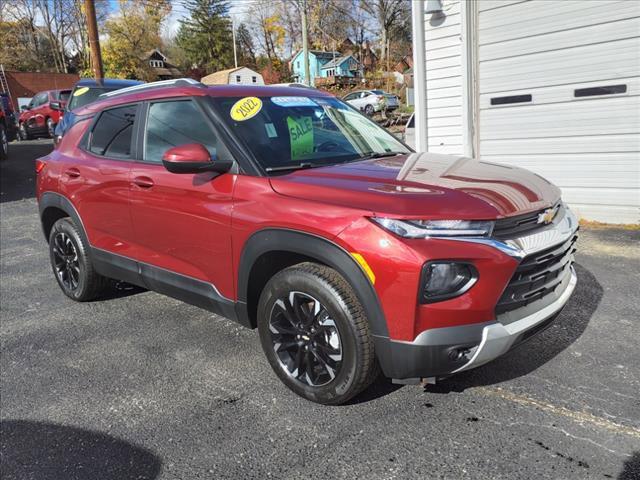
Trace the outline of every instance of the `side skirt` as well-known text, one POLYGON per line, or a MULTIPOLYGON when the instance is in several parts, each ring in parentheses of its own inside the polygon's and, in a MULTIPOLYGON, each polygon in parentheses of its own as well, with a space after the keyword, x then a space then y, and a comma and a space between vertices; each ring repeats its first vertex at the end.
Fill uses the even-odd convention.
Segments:
POLYGON ((93 247, 91 247, 92 259, 97 272, 107 277, 127 282, 168 296, 207 310, 232 320, 238 321, 235 302, 221 295, 213 284, 176 273, 159 267, 136 261, 126 257, 93 247))

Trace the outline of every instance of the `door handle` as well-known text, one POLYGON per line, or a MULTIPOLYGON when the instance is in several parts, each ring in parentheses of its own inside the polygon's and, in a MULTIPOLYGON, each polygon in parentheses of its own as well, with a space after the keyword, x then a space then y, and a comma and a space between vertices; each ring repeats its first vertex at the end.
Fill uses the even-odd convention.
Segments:
POLYGON ((153 187, 154 183, 152 179, 148 177, 144 176, 138 176, 133 179, 133 183, 138 186, 142 188, 149 188, 153 187))
POLYGON ((65 171, 65 173, 66 175, 72 178, 77 178, 80 176, 80 172, 77 168, 73 167, 70 168, 65 171))

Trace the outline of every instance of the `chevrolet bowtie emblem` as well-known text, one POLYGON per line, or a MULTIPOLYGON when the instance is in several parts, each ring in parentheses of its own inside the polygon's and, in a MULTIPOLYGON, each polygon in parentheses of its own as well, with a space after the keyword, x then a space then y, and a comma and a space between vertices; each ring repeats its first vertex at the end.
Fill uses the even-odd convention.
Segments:
POLYGON ((557 212, 557 209, 551 208, 545 210, 538 215, 537 222, 539 224, 550 224, 553 220, 557 212))

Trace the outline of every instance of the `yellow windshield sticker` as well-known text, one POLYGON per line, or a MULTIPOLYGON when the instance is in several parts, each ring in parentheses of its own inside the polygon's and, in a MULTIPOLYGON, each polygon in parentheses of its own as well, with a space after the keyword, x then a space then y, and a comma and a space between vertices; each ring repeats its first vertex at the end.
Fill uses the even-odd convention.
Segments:
POLYGON ((297 160, 313 153, 314 141, 312 118, 308 116, 294 118, 292 117, 287 117, 287 123, 290 137, 291 151, 291 160, 297 160))
POLYGON ((73 93, 74 98, 75 97, 80 96, 86 93, 90 89, 87 87, 82 87, 78 89, 73 93))
POLYGON ((259 113, 262 107, 262 101, 256 97, 246 97, 237 101, 232 107, 230 113, 231 118, 236 121, 244 121, 253 117, 259 113))

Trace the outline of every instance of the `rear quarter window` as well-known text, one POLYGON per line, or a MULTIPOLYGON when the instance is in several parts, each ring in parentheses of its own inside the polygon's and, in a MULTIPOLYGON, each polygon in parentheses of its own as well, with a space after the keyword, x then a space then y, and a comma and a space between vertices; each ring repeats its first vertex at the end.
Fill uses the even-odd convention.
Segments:
POLYGON ((106 110, 101 113, 92 130, 89 145, 89 151, 93 154, 112 158, 125 159, 131 158, 132 136, 137 110, 137 105, 129 105, 106 110))

